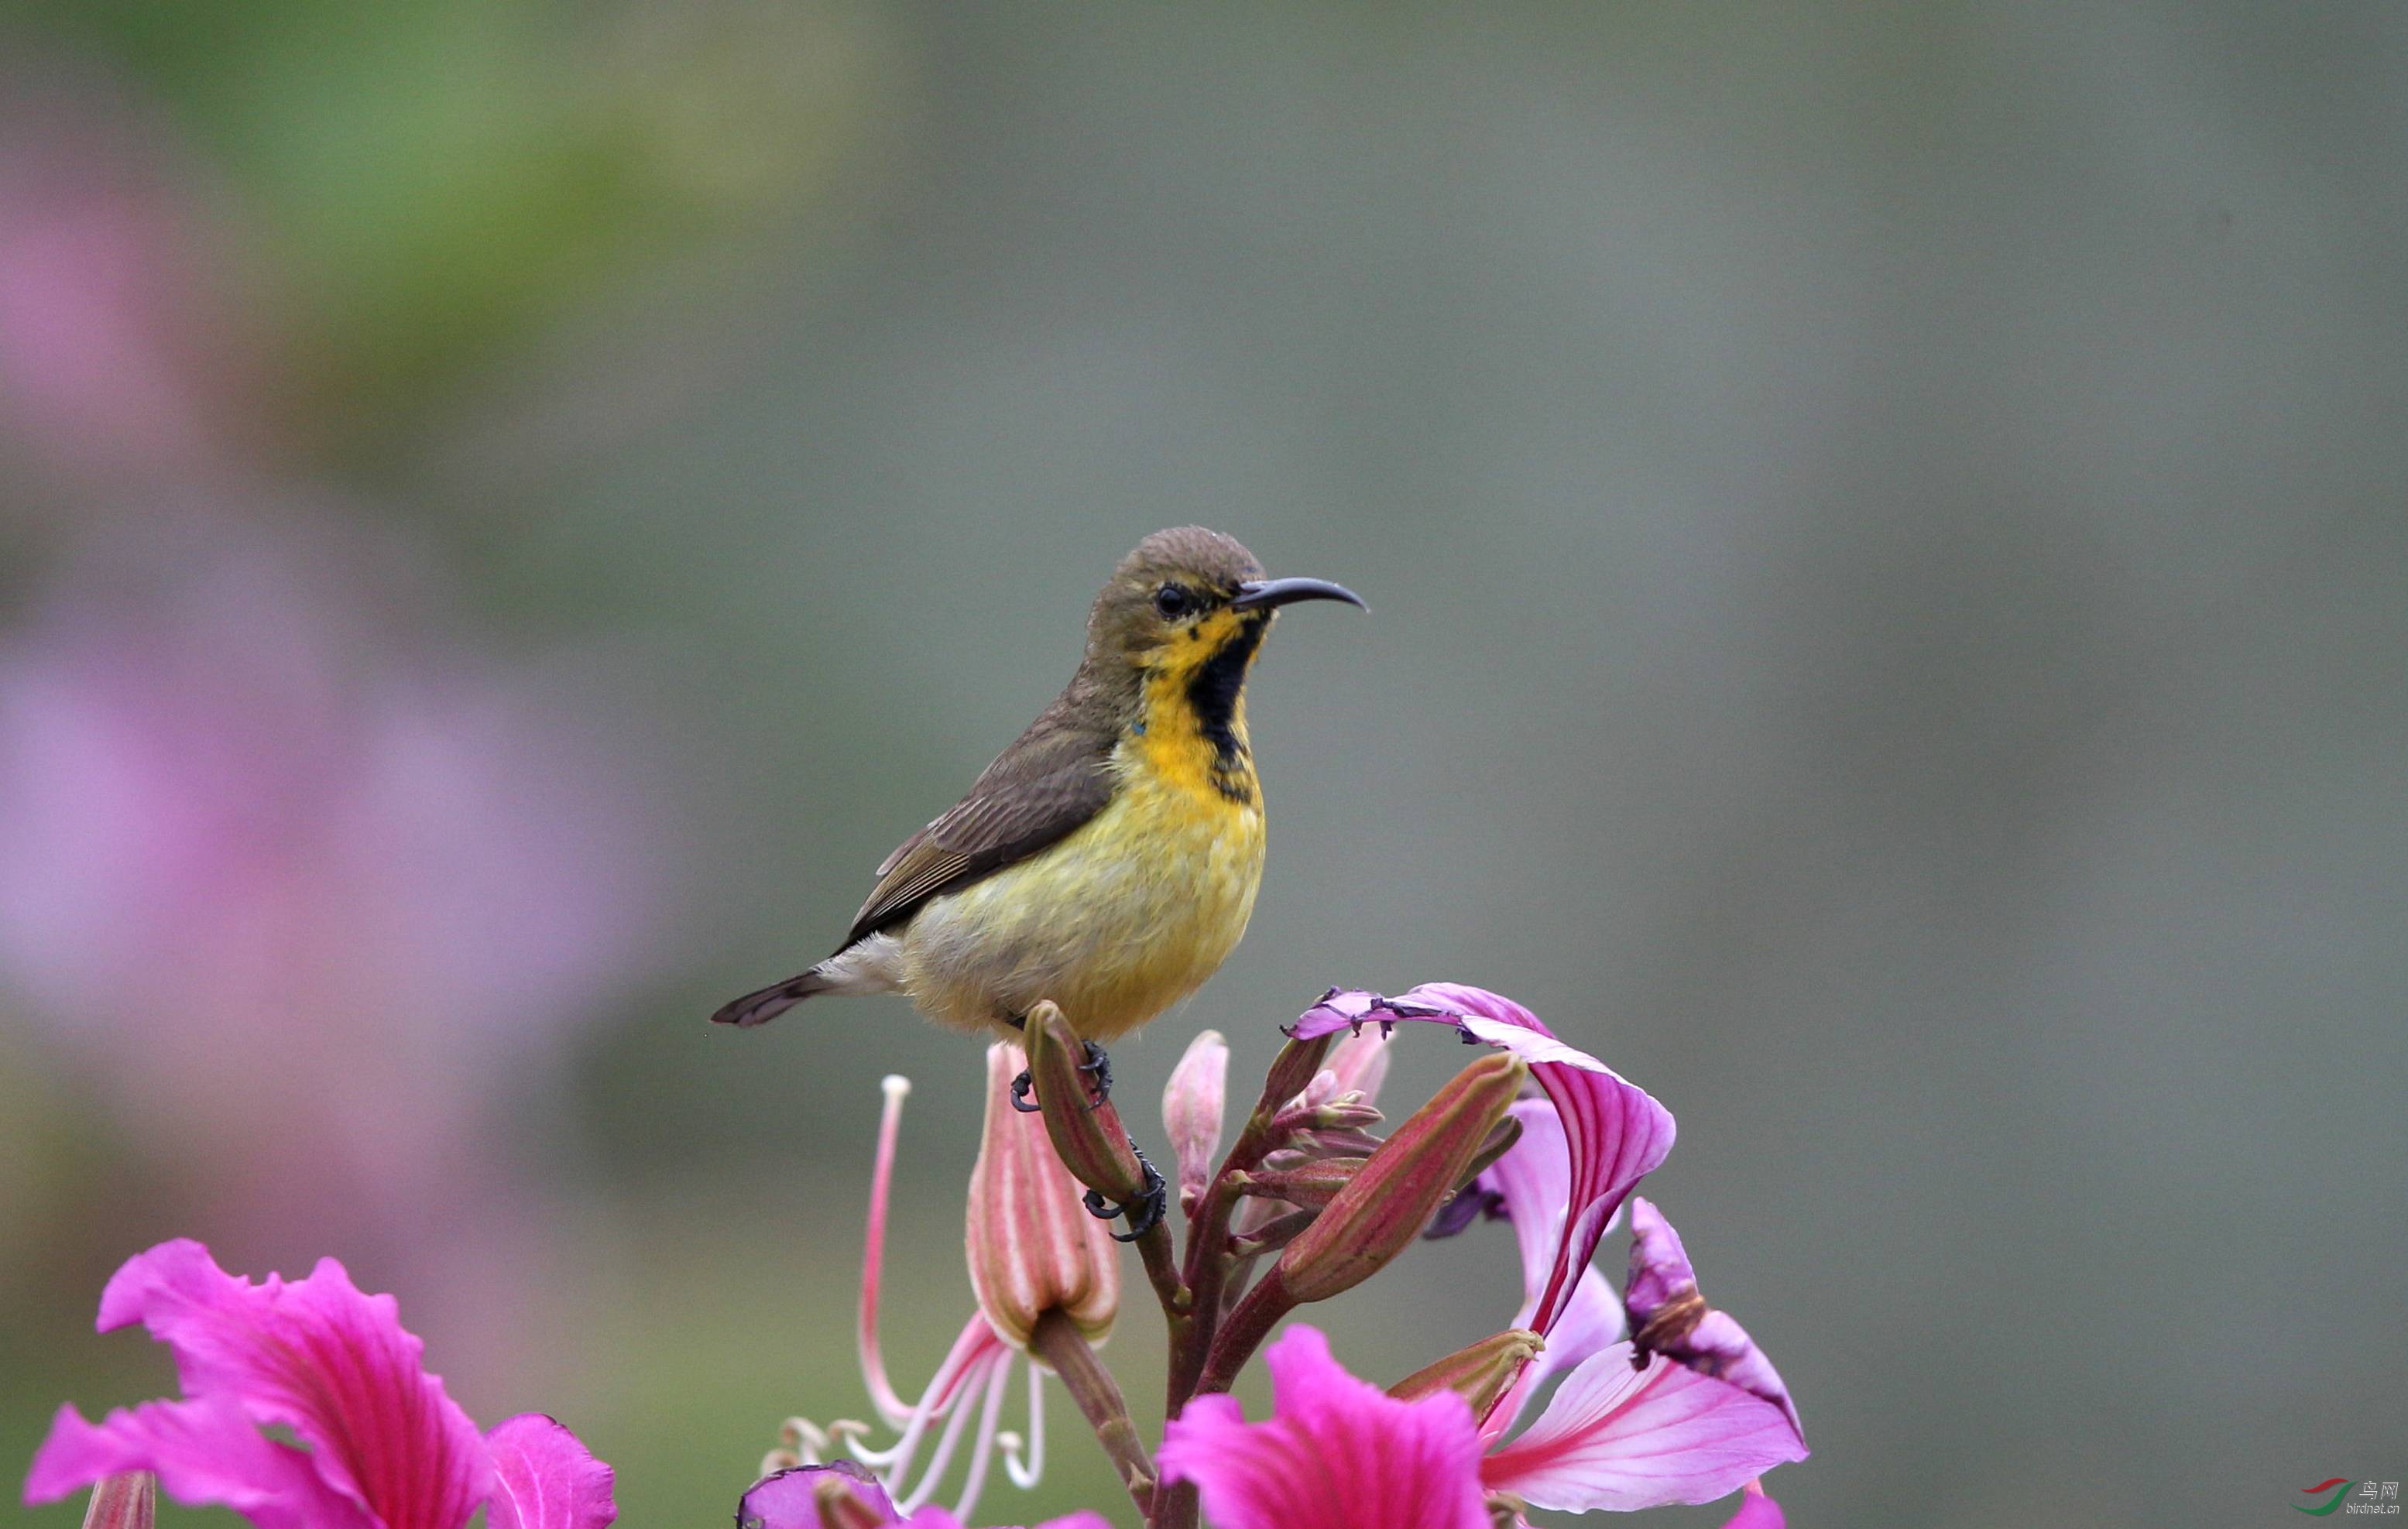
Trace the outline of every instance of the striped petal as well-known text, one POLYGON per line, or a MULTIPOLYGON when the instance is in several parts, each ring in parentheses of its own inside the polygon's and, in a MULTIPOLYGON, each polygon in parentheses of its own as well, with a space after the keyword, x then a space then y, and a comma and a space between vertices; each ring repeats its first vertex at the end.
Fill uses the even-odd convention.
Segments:
POLYGON ((1658 1356, 1634 1370, 1632 1347, 1621 1343, 1596 1354, 1570 1373, 1528 1431, 1484 1461, 1483 1479, 1489 1488, 1515 1493, 1539 1508, 1572 1511, 1627 1511, 1676 1503, 1703 1503, 1726 1495, 1777 1465, 1805 1458, 1808 1451, 1783 1409, 1747 1392, 1658 1356))
POLYGON ((23 1493, 27 1505, 55 1501, 118 1472, 145 1469, 157 1475, 161 1491, 186 1506, 224 1506, 243 1515, 261 1529, 376 1529, 373 1522, 355 1503, 322 1479, 308 1452, 268 1438, 235 1401, 222 1397, 193 1402, 151 1402, 112 1411, 101 1423, 87 1422, 72 1406, 62 1407, 34 1462, 23 1493))
MULTIPOLYGON (((135 1256, 112 1278, 101 1299, 98 1328, 106 1332, 138 1322, 172 1350, 186 1395, 194 1404, 210 1404, 209 1425, 222 1434, 227 1407, 254 1424, 285 1425, 311 1448, 306 1458, 321 1482, 386 1529, 459 1529, 487 1493, 492 1479, 489 1454, 473 1423, 423 1367, 423 1343, 400 1325, 394 1297, 361 1293, 338 1262, 323 1259, 308 1278, 289 1282, 273 1274, 258 1285, 221 1270, 199 1242, 179 1238, 135 1256)), ((279 1490, 291 1486, 282 1459, 245 1450, 246 1461, 275 1467, 279 1490)), ((178 1495, 163 1463, 162 1484, 178 1495)))
POLYGON ((487 1508, 487 1529, 603 1529, 616 1519, 612 1468, 594 1457, 573 1432, 547 1415, 531 1413, 509 1419, 486 1436, 494 1467, 494 1488, 487 1508))
POLYGON ((1662 1163, 1673 1145, 1676 1125, 1669 1109, 1593 1057, 1561 1041, 1528 1009, 1490 991, 1456 984, 1421 985, 1394 999, 1365 991, 1333 992, 1302 1016, 1289 1033, 1297 1039, 1405 1020, 1451 1023, 1470 1038, 1511 1051, 1526 1060, 1564 1126, 1570 1165, 1559 1231, 1529 1326, 1548 1334, 1574 1297, 1577 1285, 1616 1210, 1641 1179, 1662 1163))

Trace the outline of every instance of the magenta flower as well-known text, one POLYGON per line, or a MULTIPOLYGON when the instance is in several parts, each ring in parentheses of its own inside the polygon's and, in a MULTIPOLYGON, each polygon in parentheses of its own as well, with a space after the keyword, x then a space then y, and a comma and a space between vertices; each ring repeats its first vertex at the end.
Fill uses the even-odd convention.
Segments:
POLYGON ((1641 1178, 1662 1163, 1673 1145, 1676 1125, 1669 1110, 1590 1055, 1562 1043, 1531 1011, 1496 993, 1465 985, 1422 984, 1396 999, 1363 991, 1330 992, 1289 1031, 1300 1039, 1374 1022, 1421 1019, 1454 1024, 1468 1037, 1511 1051, 1527 1062, 1563 1124, 1570 1168, 1563 1230, 1528 1324, 1545 1336, 1573 1299, 1576 1285, 1619 1205, 1641 1178))
POLYGON ((1637 1352, 1663 1354, 1700 1373, 1723 1380, 1776 1407, 1802 1436, 1797 1411, 1786 1386, 1753 1339, 1733 1319, 1705 1304, 1680 1236, 1651 1202, 1640 1197, 1632 1201, 1633 1239, 1624 1301, 1637 1352))
POLYGON ((98 1425, 64 1405, 35 1461, 23 1493, 28 1504, 53 1501, 119 1471, 150 1470, 166 1493, 189 1505, 226 1505, 264 1529, 461 1529, 480 1504, 493 1529, 601 1529, 615 1519, 611 1473, 562 1424, 540 1414, 518 1415, 483 1436, 423 1365, 423 1342, 401 1326, 393 1296, 362 1294, 339 1263, 325 1258, 307 1279, 252 1283, 221 1270, 201 1243, 179 1238, 135 1256, 112 1278, 102 1297, 97 1326, 103 1333, 138 1322, 174 1351, 185 1398, 114 1410, 98 1425), (309 1448, 299 1449, 261 1433, 262 1427, 287 1428, 309 1448))
MULTIPOLYGON (((963 1529, 959 1518, 940 1507, 924 1507, 906 1520, 898 1513, 882 1484, 848 1461, 824 1465, 808 1465, 778 1471, 757 1482, 742 1498, 737 1515, 738 1529, 867 1529, 871 1526, 900 1525, 905 1529, 963 1529)), ((1049 1521, 1036 1529, 1110 1529, 1109 1522, 1097 1514, 1083 1511, 1049 1521)))
POLYGON ((1512 1325, 1540 1332, 1548 1346, 1481 1421, 1480 1437, 1491 1450, 1479 1469, 1484 1486, 1545 1508, 1623 1510, 1717 1498, 1747 1484, 1774 1465, 1807 1456, 1795 1410, 1770 1365, 1734 1322, 1705 1308, 1678 1239, 1650 1207, 1639 1212, 1629 1293, 1617 1304, 1589 1259, 1638 1180, 1663 1161, 1673 1140, 1673 1120, 1660 1104, 1591 1057, 1564 1044, 1520 1005, 1479 989, 1434 983, 1391 1000, 1368 993, 1333 993, 1298 1021, 1299 1036, 1399 1019, 1454 1022, 1466 1036, 1523 1055, 1548 1097, 1513 1106, 1524 1133, 1512 1150, 1483 1175, 1474 1193, 1513 1224, 1524 1263, 1525 1300, 1512 1325), (1536 1422, 1498 1447, 1542 1386, 1563 1377, 1536 1422), (1623 1342, 1625 1310, 1641 1330, 1641 1343, 1623 1342))
POLYGON ((1493 1441, 1512 1428, 1530 1400, 1550 1379, 1626 1336, 1624 1307, 1595 1265, 1584 1266, 1551 1328, 1539 1329, 1536 1317, 1562 1240, 1571 1185, 1566 1131, 1550 1101, 1531 1098, 1518 1102, 1512 1110, 1523 1132, 1512 1150, 1483 1174, 1469 1198, 1508 1220, 1516 1237, 1524 1273, 1524 1300, 1507 1327, 1541 1331, 1547 1344, 1484 1422, 1484 1434, 1493 1441))
POLYGON ((1480 1474, 1481 1441, 1468 1403, 1449 1391, 1407 1403, 1346 1372, 1331 1356, 1326 1337, 1317 1329, 1297 1324, 1268 1347, 1264 1354, 1273 1383, 1273 1417, 1264 1422, 1247 1423, 1234 1396, 1198 1395, 1168 1425, 1158 1461, 1166 1481, 1194 1481, 1215 1529, 1490 1529, 1480 1474))
POLYGON ((1707 1501, 1742 1487, 1749 1494, 1726 1529, 1781 1529, 1781 1511, 1756 1482, 1745 1446, 1718 1440, 1721 1404, 1695 1391, 1715 1383, 1657 1358, 1647 1374, 1631 1373, 1625 1344, 1593 1356, 1557 1395, 1581 1386, 1575 1408, 1551 1406, 1533 1436, 1554 1420, 1555 1432, 1526 1455, 1482 1455, 1483 1441, 1467 1402, 1450 1391, 1404 1402, 1351 1375, 1331 1357, 1324 1334, 1297 1324, 1264 1350, 1275 1388, 1271 1419, 1248 1424, 1232 1396, 1199 1395, 1168 1425, 1158 1459, 1166 1481, 1193 1481, 1215 1529, 1490 1529, 1493 1505, 1520 1512, 1513 1500, 1570 1509, 1639 1508, 1674 1501, 1707 1501), (1556 1500, 1574 1493, 1547 1490, 1583 1472, 1601 1482, 1618 1472, 1697 1495, 1653 1495, 1648 1501, 1556 1500), (1601 1386, 1581 1384, 1590 1365, 1620 1366, 1620 1378, 1600 1367, 1601 1386), (1661 1449, 1674 1458, 1669 1468, 1649 1455, 1661 1449))

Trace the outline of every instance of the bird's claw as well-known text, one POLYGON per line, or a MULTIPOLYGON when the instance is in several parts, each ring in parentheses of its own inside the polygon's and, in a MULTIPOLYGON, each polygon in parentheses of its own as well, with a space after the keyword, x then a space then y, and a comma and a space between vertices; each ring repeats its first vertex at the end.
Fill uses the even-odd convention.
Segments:
MULTIPOLYGON (((1087 1107, 1091 1110, 1108 1103, 1112 1078, 1109 1056, 1100 1046, 1092 1041, 1084 1041, 1086 1060, 1080 1064, 1078 1070, 1093 1075, 1095 1093, 1087 1107)), ((1032 1102, 1033 1079, 1031 1071, 1024 1070, 1011 1081, 1010 1101, 1014 1109, 1023 1113, 1041 1112, 1041 1103, 1032 1102)))
POLYGON ((1089 1110, 1098 1107, 1109 1101, 1112 1081, 1112 1072, 1109 1056, 1103 1048, 1092 1040, 1082 1041, 1086 1059, 1079 1066, 1080 1071, 1091 1074, 1094 1079, 1094 1095, 1088 1106, 1089 1110))
POLYGON ((1115 1242, 1134 1242, 1159 1224, 1167 1214, 1168 1182, 1140 1150, 1130 1148, 1144 1175, 1144 1185, 1137 1199, 1122 1205, 1114 1205, 1098 1191, 1090 1188, 1082 1198, 1087 1212, 1100 1220, 1110 1220, 1126 1214, 1129 1222, 1125 1231, 1110 1234, 1115 1242))

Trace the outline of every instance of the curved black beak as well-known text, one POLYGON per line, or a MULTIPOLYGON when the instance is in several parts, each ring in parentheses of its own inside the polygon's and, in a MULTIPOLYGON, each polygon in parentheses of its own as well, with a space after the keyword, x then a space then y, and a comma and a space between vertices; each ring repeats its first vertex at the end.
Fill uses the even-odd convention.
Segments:
POLYGON ((1245 581, 1240 584, 1230 607, 1237 610, 1265 609, 1306 600, 1336 600, 1368 610, 1368 606, 1360 597, 1341 585, 1326 580, 1306 577, 1245 581))

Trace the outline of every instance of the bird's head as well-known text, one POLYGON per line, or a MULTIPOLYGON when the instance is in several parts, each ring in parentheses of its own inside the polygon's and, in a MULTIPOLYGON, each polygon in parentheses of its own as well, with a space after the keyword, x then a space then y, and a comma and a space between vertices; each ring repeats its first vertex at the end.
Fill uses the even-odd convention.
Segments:
POLYGON ((1239 680, 1278 607, 1303 600, 1332 599, 1364 607, 1364 601, 1342 586, 1317 579, 1267 579, 1259 563, 1234 537, 1192 525, 1161 531, 1145 538, 1121 564, 1096 598, 1089 624, 1088 659, 1091 664, 1117 664, 1130 672, 1184 682, 1218 660, 1239 680))

